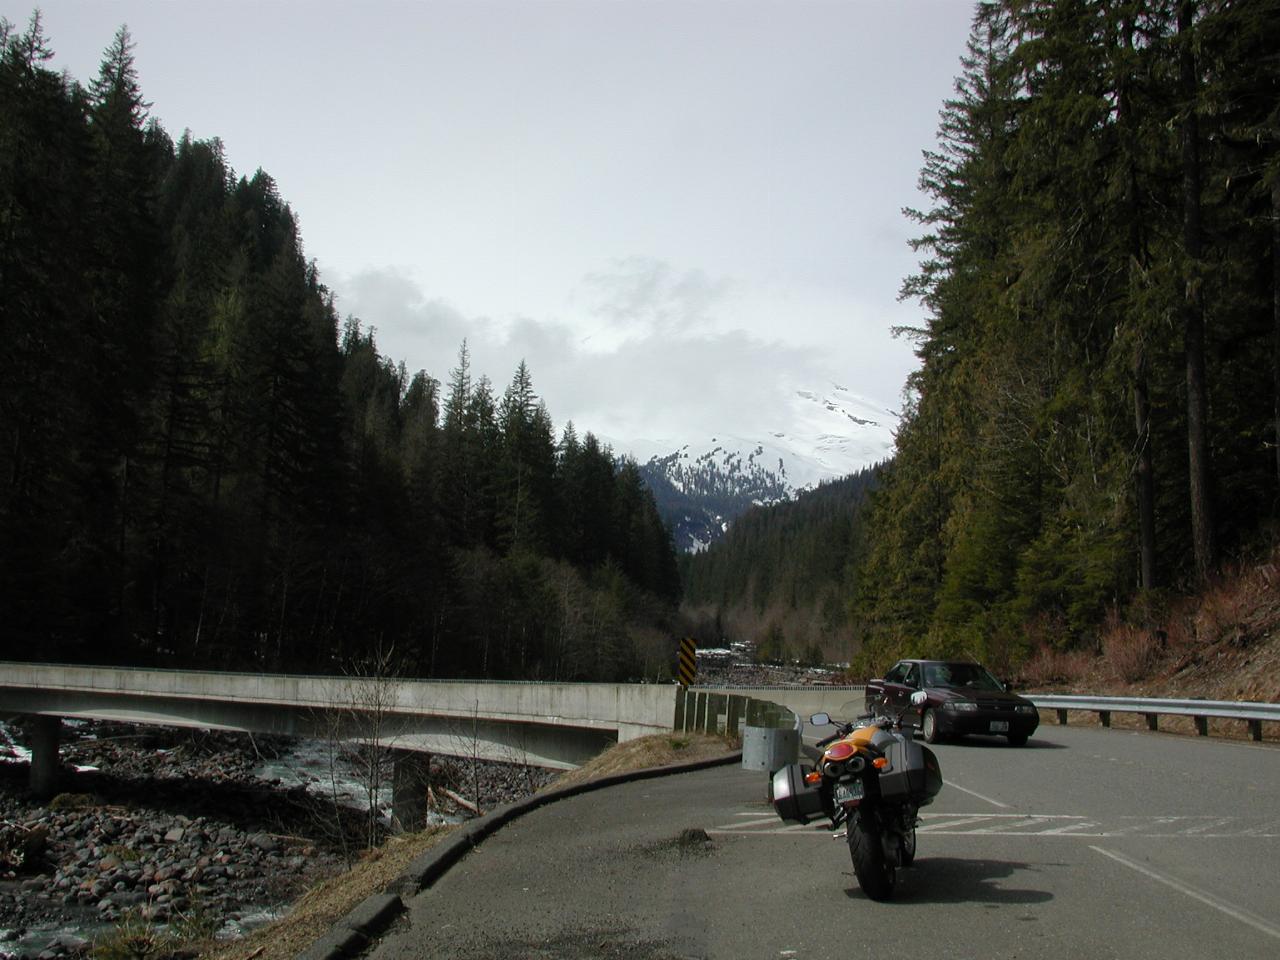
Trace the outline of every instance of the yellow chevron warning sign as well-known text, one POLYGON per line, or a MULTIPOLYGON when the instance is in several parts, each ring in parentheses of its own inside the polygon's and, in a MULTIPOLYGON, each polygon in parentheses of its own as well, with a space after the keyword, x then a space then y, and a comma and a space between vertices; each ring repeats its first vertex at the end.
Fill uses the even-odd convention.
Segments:
POLYGON ((680 644, 677 673, 678 681, 681 686, 687 687, 693 684, 697 672, 696 659, 696 641, 691 638, 684 638, 680 644))

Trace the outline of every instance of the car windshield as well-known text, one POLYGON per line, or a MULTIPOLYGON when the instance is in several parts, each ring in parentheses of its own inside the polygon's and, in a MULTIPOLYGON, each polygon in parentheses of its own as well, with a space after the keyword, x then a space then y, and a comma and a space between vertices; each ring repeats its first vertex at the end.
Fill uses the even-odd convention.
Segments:
POLYGON ((976 663, 948 663, 928 664, 924 665, 925 686, 940 687, 965 688, 988 691, 1000 691, 1004 687, 984 668, 976 663))

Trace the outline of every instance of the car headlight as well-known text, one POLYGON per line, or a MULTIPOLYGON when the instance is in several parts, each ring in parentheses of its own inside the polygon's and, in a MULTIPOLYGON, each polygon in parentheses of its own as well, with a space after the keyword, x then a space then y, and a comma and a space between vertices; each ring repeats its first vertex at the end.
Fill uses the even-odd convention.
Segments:
POLYGON ((972 712, 978 709, 977 703, 972 701, 949 701, 944 704, 944 709, 962 712, 972 712))
POLYGON ((1016 707, 1016 712, 1020 714, 1032 715, 1037 714, 1037 708, 1031 704, 1018 704, 1016 707))

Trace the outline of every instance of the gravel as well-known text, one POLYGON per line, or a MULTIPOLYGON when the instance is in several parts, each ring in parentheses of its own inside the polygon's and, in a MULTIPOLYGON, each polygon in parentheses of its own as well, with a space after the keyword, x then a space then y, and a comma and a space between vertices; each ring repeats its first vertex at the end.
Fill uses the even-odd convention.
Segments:
MULTIPOLYGON (((297 745, 283 738, 265 739, 227 733, 91 723, 64 726, 63 765, 96 768, 67 774, 61 795, 39 803, 27 791, 28 765, 0 740, 0 785, 0 959, 46 960, 86 953, 97 935, 128 916, 157 924, 195 923, 230 937, 280 913, 310 886, 343 870, 359 853, 368 815, 310 792, 305 784, 258 781, 253 772, 265 758, 279 758, 297 745)), ((479 765, 480 806, 484 809, 531 794, 553 777, 552 771, 487 763, 479 765)), ((432 783, 474 800, 476 772, 469 763, 437 758, 432 763, 432 783)), ((447 811, 456 818, 466 813, 461 808, 447 811)))

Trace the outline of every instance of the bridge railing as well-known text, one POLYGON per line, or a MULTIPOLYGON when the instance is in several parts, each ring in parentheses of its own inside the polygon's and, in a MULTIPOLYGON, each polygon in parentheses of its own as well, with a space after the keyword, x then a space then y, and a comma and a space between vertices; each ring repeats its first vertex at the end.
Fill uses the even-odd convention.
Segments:
POLYGON ((1068 723, 1068 712, 1072 710, 1097 713, 1103 727, 1109 727, 1112 713, 1137 714, 1145 718, 1148 729, 1157 730, 1159 716, 1191 716, 1198 736, 1209 735, 1208 722, 1211 717, 1244 721, 1253 740, 1262 741, 1262 721, 1280 721, 1280 704, 1240 701, 1214 701, 1201 699, 1135 698, 1076 695, 1052 695, 1024 694, 1039 709, 1055 711, 1060 726, 1068 723))
POLYGON ((766 728, 792 729, 796 721, 796 714, 784 705, 744 694, 737 694, 716 690, 700 690, 692 688, 676 687, 673 731, 719 733, 732 737, 740 735, 743 726, 766 728))

